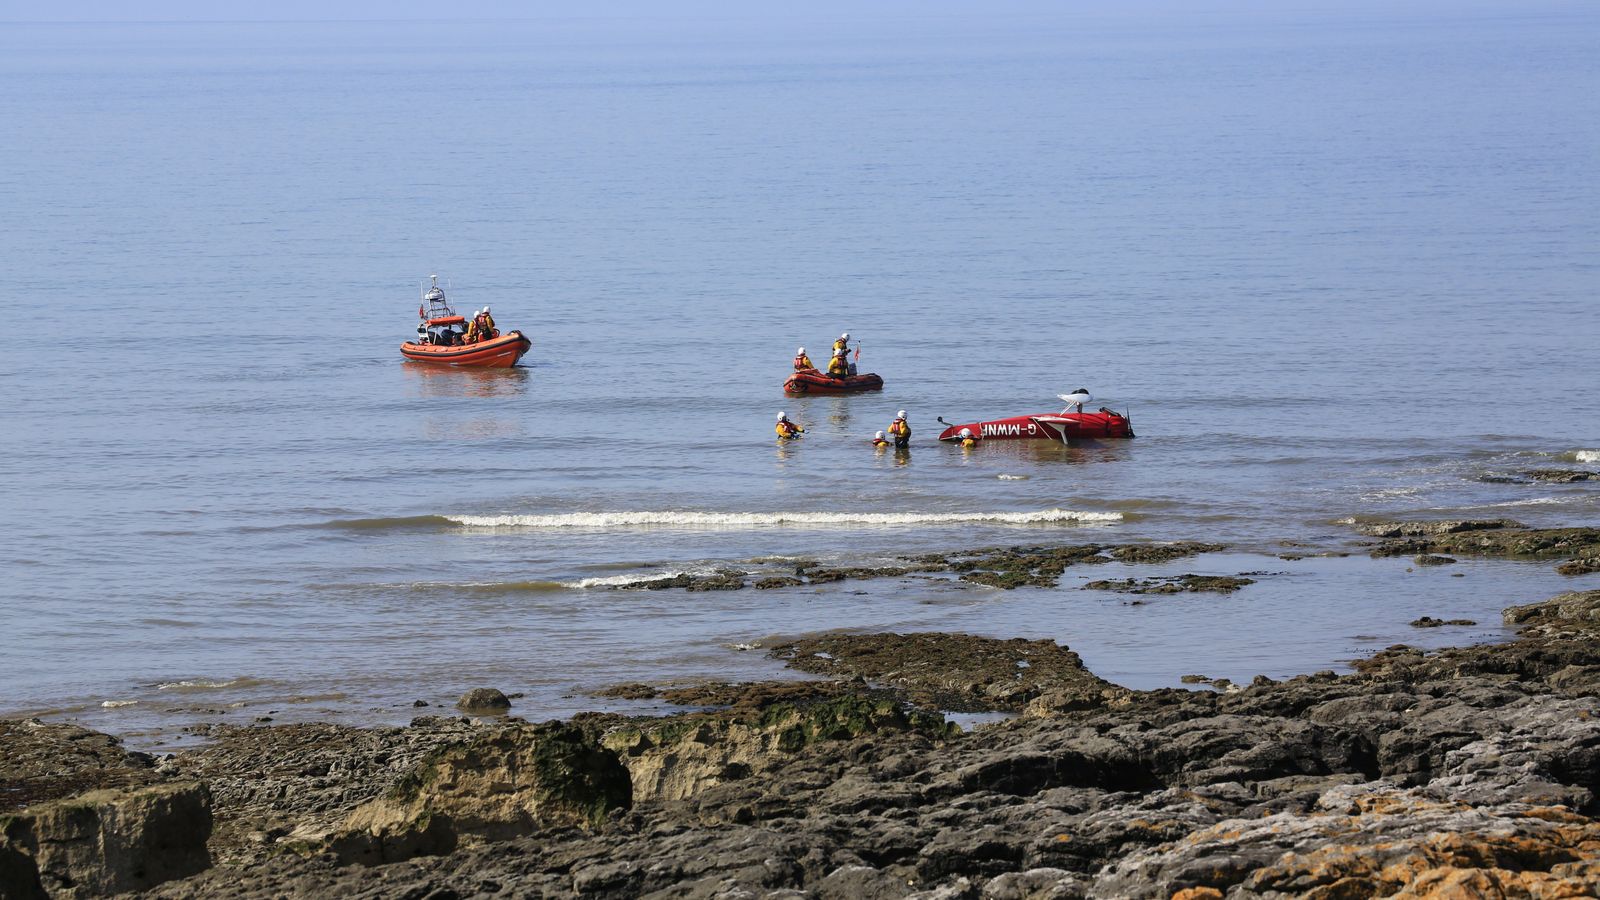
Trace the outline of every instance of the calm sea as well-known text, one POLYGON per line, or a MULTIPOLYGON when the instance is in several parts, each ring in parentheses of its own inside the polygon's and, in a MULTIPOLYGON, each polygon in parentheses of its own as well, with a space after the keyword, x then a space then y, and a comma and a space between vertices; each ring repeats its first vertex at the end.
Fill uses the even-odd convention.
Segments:
POLYGON ((1512 562, 1408 572, 1406 560, 1277 560, 1284 540, 1343 547, 1348 516, 1510 516, 1532 524, 1595 523, 1600 485, 1524 485, 1483 479, 1537 467, 1600 467, 1600 13, 1582 5, 1504 3, 1461 11, 784 18, 425 23, 0 25, 0 276, 11 341, 0 361, 0 522, 0 713, 46 713, 162 742, 187 722, 320 717, 387 723, 482 683, 525 694, 515 711, 534 718, 605 706, 587 692, 627 679, 773 677, 776 665, 735 647, 820 628, 939 629, 1060 639, 1107 677, 1143 688, 1195 671, 1238 678, 1319 670, 1390 643, 1495 638, 1500 607, 1598 583, 1512 562), (1060 589, 1005 591, 925 580, 717 594, 606 591, 615 580, 728 566, 776 572, 798 557, 867 563, 908 552, 1008 544, 1182 539, 1222 540, 1235 553, 1120 573, 1270 571, 1244 592, 1129 605, 1068 575, 1060 589), (434 371, 401 361, 423 278, 437 272, 460 308, 484 306, 534 340, 522 369, 498 372, 434 371), (1054 395, 1082 386, 1133 417, 1138 439, 1101 445, 944 447, 936 423, 1054 410, 1054 395), (779 388, 797 345, 819 354, 846 329, 888 384, 881 395, 785 400, 779 388), (909 460, 873 454, 867 440, 904 407, 917 434, 909 460), (1477 617, 1480 628, 1417 636, 1405 623, 1420 614, 1477 617), (801 443, 777 447, 770 425, 780 409, 811 428, 801 443))

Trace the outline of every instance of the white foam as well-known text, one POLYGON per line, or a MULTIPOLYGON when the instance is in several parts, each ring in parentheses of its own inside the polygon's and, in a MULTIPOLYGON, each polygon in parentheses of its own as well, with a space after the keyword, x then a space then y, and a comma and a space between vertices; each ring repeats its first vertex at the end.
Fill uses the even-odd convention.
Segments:
POLYGON ((101 703, 101 708, 114 709, 132 706, 138 704, 139 700, 106 700, 101 703))
POLYGON ((1030 476, 1025 475, 1001 474, 996 477, 1000 480, 1017 481, 1024 480, 1028 480, 1030 476))
POLYGON ((819 528, 844 525, 895 526, 978 524, 1024 525, 1074 523, 1106 523, 1123 520, 1123 514, 1116 512, 1090 512, 1056 508, 1033 512, 919 513, 820 512, 764 513, 749 512, 731 513, 685 511, 655 511, 486 516, 464 515, 445 516, 452 522, 469 527, 550 529, 563 528, 602 529, 649 526, 734 528, 773 527, 819 528))
POLYGON ((1579 462, 1600 462, 1600 450, 1587 449, 1585 450, 1579 450, 1574 453, 1575 460, 1579 462))
POLYGON ((157 686, 157 690, 199 690, 224 688, 240 684, 244 679, 236 678, 220 681, 199 679, 162 683, 157 686))
POLYGON ((640 573, 586 578, 573 582, 566 582, 562 584, 568 588, 584 590, 634 584, 643 581, 672 578, 682 575, 700 575, 711 574, 712 570, 707 569, 702 571, 667 571, 651 573, 640 573))

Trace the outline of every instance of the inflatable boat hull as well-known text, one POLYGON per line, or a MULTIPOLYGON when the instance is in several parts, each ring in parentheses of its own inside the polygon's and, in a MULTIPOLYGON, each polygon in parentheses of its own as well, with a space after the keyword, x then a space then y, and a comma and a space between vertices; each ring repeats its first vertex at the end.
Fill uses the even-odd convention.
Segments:
POLYGON ((460 345, 443 345, 403 343, 400 348, 402 355, 408 360, 445 366, 484 368, 501 368, 514 366, 517 362, 531 347, 531 341, 518 331, 512 331, 498 337, 476 343, 460 345))
POLYGON ((883 379, 876 374, 870 373, 838 378, 817 371, 793 373, 784 383, 784 393, 792 395, 815 394, 832 394, 879 390, 883 388, 883 379))
POLYGON ((960 440, 960 432, 965 428, 982 440, 1046 440, 1064 442, 1075 439, 1130 438, 1135 436, 1131 428, 1131 421, 1125 416, 1103 408, 1097 412, 1067 412, 1022 416, 950 426, 939 435, 939 440, 951 442, 960 440))

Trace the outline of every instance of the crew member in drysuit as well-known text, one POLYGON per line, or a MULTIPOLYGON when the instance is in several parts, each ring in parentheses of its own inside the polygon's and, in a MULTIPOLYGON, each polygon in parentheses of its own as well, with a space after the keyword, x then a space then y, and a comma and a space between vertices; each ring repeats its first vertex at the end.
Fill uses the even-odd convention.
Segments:
POLYGON ((479 339, 479 329, 481 321, 482 311, 480 310, 474 312, 472 319, 468 322, 463 343, 469 344, 474 343, 479 339))
POLYGON ((798 347, 794 361, 794 371, 799 372, 813 371, 816 368, 807 354, 804 347, 798 347))
POLYGON ((775 428, 777 434, 780 439, 791 439, 799 436, 804 433, 804 429, 789 420, 785 412, 779 412, 775 428))
POLYGON ((486 340, 497 336, 496 324, 490 313, 490 307, 486 305, 481 311, 479 315, 480 319, 479 334, 480 340, 486 340))
POLYGON ((849 347, 849 333, 845 332, 834 342, 833 349, 836 355, 847 354, 849 347))
POLYGON ((960 438, 959 445, 964 449, 969 449, 975 446, 978 441, 969 428, 962 428, 959 434, 960 438))
POLYGON ((888 428, 889 434, 893 435, 895 449, 904 449, 909 447, 911 430, 906 420, 906 410, 899 410, 894 420, 888 428))
POLYGON ((886 440, 884 431, 877 431, 872 442, 873 446, 880 451, 889 446, 890 442, 886 440))
POLYGON ((828 374, 833 377, 843 379, 849 377, 849 365, 846 359, 844 350, 840 349, 836 349, 828 367, 828 374))

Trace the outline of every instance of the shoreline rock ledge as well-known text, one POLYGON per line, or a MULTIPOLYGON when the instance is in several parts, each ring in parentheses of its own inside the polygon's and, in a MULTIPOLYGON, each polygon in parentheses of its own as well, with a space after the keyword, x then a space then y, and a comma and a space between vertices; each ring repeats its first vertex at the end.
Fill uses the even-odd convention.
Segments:
POLYGON ((1237 689, 1132 691, 1100 680, 1059 644, 957 635, 821 635, 781 643, 779 653, 824 680, 664 689, 661 696, 697 707, 665 718, 591 714, 546 724, 425 717, 402 729, 357 729, 325 724, 217 728, 210 743, 159 764, 119 751, 114 740, 72 727, 0 722, 0 797, 27 798, 0 809, 0 871, 11 896, 84 896, 128 889, 159 898, 288 896, 925 898, 1586 897, 1600 884, 1600 591, 1578 591, 1504 612, 1515 641, 1431 651, 1398 645, 1357 663, 1355 672, 1256 680, 1237 689), (147 797, 129 819, 97 813, 94 852, 74 853, 70 877, 99 872, 102 880, 47 881, 42 873, 61 871, 26 830, 75 808, 108 809, 106 793, 147 797), (1022 715, 968 734, 950 727, 932 707, 954 700, 1022 715), (170 832, 163 823, 186 822, 188 841, 132 840, 170 832), (173 800, 173 819, 155 815, 158 796, 173 800))

